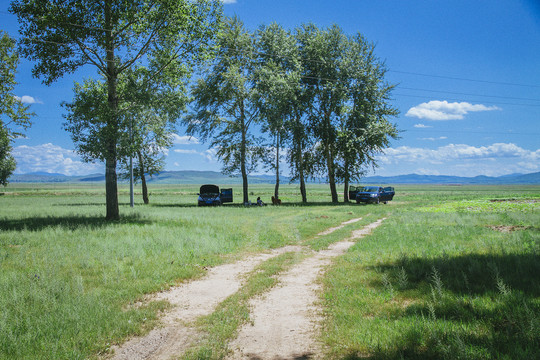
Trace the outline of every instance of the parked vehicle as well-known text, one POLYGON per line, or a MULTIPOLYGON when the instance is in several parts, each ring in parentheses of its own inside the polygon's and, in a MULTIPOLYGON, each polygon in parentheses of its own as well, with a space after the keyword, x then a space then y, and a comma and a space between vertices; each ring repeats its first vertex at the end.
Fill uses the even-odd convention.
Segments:
POLYGON ((352 201, 356 199, 357 194, 361 191, 363 187, 361 186, 349 186, 348 195, 349 200, 352 201))
POLYGON ((208 185, 201 185, 198 200, 198 206, 214 206, 221 205, 228 202, 233 202, 233 194, 232 189, 221 189, 216 185, 206 184, 208 185))
POLYGON ((357 193, 356 200, 357 203, 374 203, 378 204, 382 201, 385 205, 387 202, 392 200, 395 194, 395 191, 393 187, 385 187, 385 188, 378 186, 365 186, 361 191, 357 193))

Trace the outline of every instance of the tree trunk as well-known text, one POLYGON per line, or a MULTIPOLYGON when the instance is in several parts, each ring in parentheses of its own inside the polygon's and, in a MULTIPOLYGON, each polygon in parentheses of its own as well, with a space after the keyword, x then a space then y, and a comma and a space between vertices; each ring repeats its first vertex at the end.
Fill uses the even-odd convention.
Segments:
POLYGON ((328 177, 331 193, 332 200, 333 204, 338 202, 338 197, 335 180, 335 174, 333 160, 333 156, 329 144, 325 144, 325 150, 327 163, 328 177))
POLYGON ((246 138, 245 117, 243 103, 241 105, 241 126, 242 130, 241 139, 241 150, 240 148, 241 154, 241 172, 243 184, 243 203, 245 204, 249 202, 248 195, 248 182, 246 166, 246 138))
POLYGON ((304 135, 302 125, 300 121, 300 116, 297 114, 295 118, 295 127, 294 136, 293 140, 296 148, 296 165, 298 173, 300 184, 300 190, 302 198, 302 203, 307 203, 307 195, 305 182, 304 169, 303 153, 302 142, 302 136, 304 135))
MULTIPOLYGON (((108 132, 106 144, 107 148, 106 155, 106 169, 105 173, 106 191, 106 220, 119 220, 119 214, 117 180, 116 168, 117 162, 117 149, 116 149, 118 134, 117 103, 117 91, 116 87, 117 77, 114 56, 114 46, 111 32, 107 32, 106 39, 107 78, 108 92, 108 104, 111 111, 107 123, 108 132)), ((106 28, 112 28, 111 23, 111 0, 105 1, 105 24, 106 28)))
POLYGON ((280 143, 280 136, 279 131, 276 136, 276 180, 275 187, 274 196, 277 200, 279 197, 279 187, 280 183, 279 170, 279 165, 280 159, 279 155, 280 143))
POLYGON ((143 159, 141 151, 137 151, 139 163, 139 168, 141 180, 142 188, 142 192, 143 200, 144 204, 149 204, 149 200, 147 186, 145 176, 145 171, 143 159))
POLYGON ((115 151, 116 153, 116 143, 109 140, 109 144, 107 153, 105 177, 106 187, 106 220, 118 220, 119 218, 118 193, 117 195, 117 180, 116 167, 117 161, 115 151))
POLYGON ((297 144, 298 149, 297 150, 297 166, 300 184, 300 190, 302 198, 302 203, 307 203, 307 197, 305 181, 304 176, 304 164, 303 159, 302 148, 300 144, 297 144))
POLYGON ((345 160, 344 167, 345 167, 344 172, 345 172, 344 183, 344 202, 347 203, 350 201, 348 191, 349 189, 349 182, 348 167, 349 163, 348 160, 345 160))

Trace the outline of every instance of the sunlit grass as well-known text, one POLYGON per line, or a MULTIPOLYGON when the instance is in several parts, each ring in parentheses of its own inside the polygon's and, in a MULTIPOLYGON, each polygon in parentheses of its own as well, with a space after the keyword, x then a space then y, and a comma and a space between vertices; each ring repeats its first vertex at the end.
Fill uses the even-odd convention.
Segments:
MULTIPOLYGON (((107 350, 109 345, 145 330, 156 319, 160 305, 125 311, 125 305, 142 299, 144 295, 204 275, 204 268, 239 259, 246 254, 298 243, 310 239, 326 228, 365 214, 368 209, 351 205, 331 205, 301 206, 295 197, 296 187, 284 187, 282 199, 287 199, 283 207, 246 207, 238 205, 204 208, 196 207, 197 186, 152 187, 151 205, 142 206, 138 197, 135 209, 129 209, 126 189, 121 189, 121 220, 113 222, 104 221, 104 199, 102 186, 59 187, 50 185, 43 188, 26 185, 0 199, 0 358, 35 359, 70 359, 85 358, 107 350)), ((326 188, 318 187, 313 192, 315 202, 326 198, 326 188)), ((269 185, 253 189, 258 193, 271 194, 273 190, 269 185)), ((5 191, 14 191, 10 186, 5 191)))
MULTIPOLYGON (((437 204, 446 211, 442 212, 425 211, 419 213, 417 207, 402 207, 365 241, 360 241, 343 257, 338 260, 325 279, 324 301, 326 308, 324 339, 329 348, 329 358, 416 359, 531 359, 540 357, 540 263, 540 234, 538 228, 540 209, 536 206, 524 214, 519 207, 507 207, 501 212, 500 202, 491 202, 487 199, 473 202, 487 205, 468 212, 452 206, 455 202, 437 204), (493 225, 521 226, 515 230, 505 233, 494 230, 493 225)), ((471 203, 461 200, 458 204, 471 203)))
MULTIPOLYGON (((351 231, 382 217, 389 218, 372 235, 361 240, 347 255, 337 260, 325 282, 327 324, 324 337, 333 358, 365 356, 377 358, 423 357, 448 358, 455 354, 478 358, 525 358, 538 349, 539 273, 538 207, 528 211, 457 211, 452 206, 474 200, 479 203, 492 199, 530 199, 539 197, 539 187, 478 187, 396 186, 396 198, 387 205, 331 204, 327 185, 310 185, 307 205, 301 204, 297 185, 283 186, 280 193, 284 206, 241 207, 241 188, 233 187, 236 204, 201 209, 196 206, 198 187, 170 185, 150 186, 150 205, 145 207, 137 194, 135 209, 129 208, 127 186, 120 187, 121 219, 112 223, 104 221, 105 201, 103 185, 14 185, 3 189, 0 203, 0 359, 79 359, 91 357, 107 350, 108 346, 150 329, 166 304, 160 303, 126 310, 126 305, 142 299, 144 295, 205 275, 204 268, 239 259, 249 253, 301 243, 317 250, 349 236, 351 231), (325 236, 316 236, 321 231, 360 216, 361 221, 325 236), (520 227, 516 231, 501 233, 492 228, 500 225, 520 227), (432 211, 438 207, 450 210, 439 213, 432 211), (432 209, 421 213, 420 208, 432 209)), ((220 316, 228 316, 228 305, 243 320, 242 302, 253 293, 272 285, 266 281, 289 262, 285 257, 281 266, 267 264, 266 279, 258 279, 248 295, 240 293, 226 304, 220 316)), ((253 202, 260 195, 268 203, 273 192, 272 185, 256 185, 249 188, 253 202)), ((216 335, 224 345, 236 330, 223 328, 216 335)), ((222 328, 217 315, 208 318, 208 327, 222 328)))

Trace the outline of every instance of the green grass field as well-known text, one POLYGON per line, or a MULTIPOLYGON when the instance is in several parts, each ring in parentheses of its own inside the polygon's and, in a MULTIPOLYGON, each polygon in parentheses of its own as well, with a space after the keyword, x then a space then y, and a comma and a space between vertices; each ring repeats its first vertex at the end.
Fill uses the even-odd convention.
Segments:
MULTIPOLYGON (((11 184, 0 192, 0 359, 80 359, 96 357, 107 352, 110 346, 130 336, 148 331, 167 304, 151 303, 142 307, 127 307, 148 294, 205 274, 204 268, 241 258, 247 254, 291 244, 303 244, 320 249, 349 235, 351 231, 384 216, 389 218, 373 235, 360 241, 344 256, 336 260, 324 279, 323 301, 325 316, 323 338, 329 358, 342 359, 366 358, 381 359, 421 358, 524 359, 540 358, 540 186, 397 186, 395 200, 387 205, 331 204, 327 186, 313 185, 308 188, 308 205, 302 207, 296 186, 281 186, 281 196, 284 206, 244 207, 237 204, 207 208, 196 208, 198 186, 166 185, 150 187, 150 205, 144 206, 138 195, 135 209, 129 208, 127 186, 120 189, 121 221, 105 222, 104 186, 88 184, 11 184), (326 237, 315 237, 318 232, 358 216, 364 219, 326 237)), ((246 321, 246 299, 273 285, 272 277, 295 260, 285 257, 255 275, 251 285, 218 309, 219 313, 203 321, 209 329, 221 328, 215 324, 225 316, 237 317, 246 321)), ((271 184, 250 186, 252 202, 259 196, 268 203, 273 192, 271 184)), ((224 343, 236 333, 233 328, 212 335, 224 343)), ((240 186, 234 186, 236 202, 241 200, 240 186)), ((206 357, 195 351, 188 354, 193 358, 206 357)), ((220 358, 225 352, 215 352, 209 357, 220 358)))

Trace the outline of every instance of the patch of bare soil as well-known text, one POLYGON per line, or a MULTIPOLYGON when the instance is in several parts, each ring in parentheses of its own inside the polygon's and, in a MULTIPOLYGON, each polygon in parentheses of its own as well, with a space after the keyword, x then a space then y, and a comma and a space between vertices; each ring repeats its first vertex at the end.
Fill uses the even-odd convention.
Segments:
POLYGON ((240 289, 243 276, 251 271, 260 263, 285 252, 299 251, 301 247, 293 246, 277 249, 269 253, 260 254, 232 264, 226 264, 209 269, 208 273, 203 279, 184 284, 153 296, 150 300, 165 300, 173 305, 173 309, 161 318, 161 325, 151 331, 146 336, 133 338, 120 346, 113 347, 113 359, 137 360, 144 359, 169 359, 174 356, 181 355, 197 337, 197 332, 191 324, 198 317, 211 314, 219 303, 240 289))
POLYGON ((229 360, 246 359, 298 359, 319 358, 322 353, 321 345, 315 340, 319 331, 320 313, 317 304, 320 285, 316 280, 324 271, 334 257, 344 254, 350 247, 354 245, 356 240, 368 234, 385 220, 381 219, 354 232, 350 238, 332 245, 326 250, 320 251, 296 266, 279 278, 281 284, 262 297, 252 300, 251 324, 248 324, 241 329, 238 338, 229 345, 234 351, 229 360))
POLYGON ((514 231, 523 230, 529 229, 531 227, 523 226, 515 226, 497 225, 488 226, 490 229, 504 233, 509 233, 514 231))

